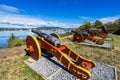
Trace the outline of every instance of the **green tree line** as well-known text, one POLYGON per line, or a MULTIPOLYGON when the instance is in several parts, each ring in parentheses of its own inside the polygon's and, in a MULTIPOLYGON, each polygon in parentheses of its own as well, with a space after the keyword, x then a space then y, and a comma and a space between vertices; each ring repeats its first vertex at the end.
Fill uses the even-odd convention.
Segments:
POLYGON ((110 22, 104 23, 98 20, 97 20, 94 22, 93 23, 89 22, 85 22, 83 25, 79 26, 80 27, 75 30, 77 31, 85 31, 91 29, 100 29, 101 26, 105 26, 108 32, 111 33, 116 32, 114 31, 120 30, 120 17, 118 20, 117 18, 114 22, 110 22))

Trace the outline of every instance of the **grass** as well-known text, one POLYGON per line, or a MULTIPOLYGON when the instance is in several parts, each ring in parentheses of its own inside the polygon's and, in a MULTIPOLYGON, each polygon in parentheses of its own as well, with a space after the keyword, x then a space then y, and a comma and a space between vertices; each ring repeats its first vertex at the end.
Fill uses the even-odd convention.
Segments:
MULTIPOLYGON (((110 50, 111 49, 106 49, 95 47, 85 46, 81 45, 76 42, 72 42, 68 37, 63 39, 62 40, 63 44, 67 45, 69 47, 78 53, 82 56, 86 58, 94 61, 95 62, 99 62, 105 64, 112 65, 110 66, 115 66, 117 69, 118 76, 118 80, 120 80, 120 53, 119 55, 120 51, 120 44, 119 39, 120 41, 120 36, 115 35, 111 35, 109 36, 113 37, 113 41, 108 41, 114 45, 114 49, 110 50)), ((8 59, 4 61, 0 61, 1 65, 0 66, 0 80, 42 80, 42 78, 35 72, 25 64, 24 65, 24 60, 28 59, 28 56, 20 56, 22 57, 18 56, 20 57, 16 57, 8 59)), ((63 35, 62 36, 63 38, 63 35)))
POLYGON ((8 46, 6 47, 10 48, 23 45, 25 44, 25 40, 21 39, 22 38, 17 37, 12 33, 8 40, 8 46))
POLYGON ((25 45, 25 41, 19 38, 17 38, 13 39, 13 40, 9 42, 7 47, 10 48, 18 46, 25 45))
POLYGON ((9 61, 9 59, 4 62, 1 61, 1 67, 3 68, 0 68, 0 80, 42 80, 42 78, 30 68, 25 64, 24 65, 24 60, 28 59, 28 57, 26 56, 21 57, 23 58, 19 58, 15 57, 14 59, 10 59, 9 61))
POLYGON ((67 32, 64 34, 59 34, 60 37, 63 37, 68 36, 72 34, 72 32, 67 32))
POLYGON ((120 39, 120 36, 114 35, 110 35, 113 39, 113 41, 106 41, 113 44, 114 45, 114 49, 109 50, 111 49, 106 49, 95 47, 93 47, 81 45, 76 42, 71 42, 70 40, 66 40, 66 43, 64 40, 63 42, 68 46, 78 53, 82 56, 86 58, 94 61, 95 62, 99 62, 105 64, 112 65, 110 66, 115 66, 117 69, 118 76, 118 80, 120 80, 120 53, 119 55, 120 51, 120 41, 119 43, 120 39))

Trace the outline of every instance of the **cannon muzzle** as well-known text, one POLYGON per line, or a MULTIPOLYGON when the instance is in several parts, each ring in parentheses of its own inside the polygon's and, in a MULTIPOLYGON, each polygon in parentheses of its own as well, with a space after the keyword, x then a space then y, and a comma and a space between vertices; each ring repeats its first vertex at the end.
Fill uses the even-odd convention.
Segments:
POLYGON ((47 38, 47 34, 44 33, 37 29, 32 29, 31 31, 35 33, 41 37, 45 38, 46 36, 47 38))
POLYGON ((32 29, 32 33, 33 32, 40 36, 41 37, 42 37, 47 41, 57 47, 61 46, 61 43, 59 39, 58 38, 51 35, 49 35, 40 31, 41 30, 36 29, 32 29))

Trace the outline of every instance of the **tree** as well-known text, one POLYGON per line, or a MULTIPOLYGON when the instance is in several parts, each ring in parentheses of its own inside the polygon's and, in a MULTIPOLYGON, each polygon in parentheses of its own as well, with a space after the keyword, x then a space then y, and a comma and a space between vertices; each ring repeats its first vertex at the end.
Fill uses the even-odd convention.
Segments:
POLYGON ((116 22, 114 22, 120 31, 120 18, 116 20, 114 21, 116 22))
POLYGON ((77 31, 84 31, 89 30, 92 26, 90 22, 86 22, 78 28, 77 31))
POLYGON ((25 44, 25 41, 17 37, 12 33, 8 40, 8 46, 9 48, 22 45, 25 44))
POLYGON ((8 43, 13 40, 15 39, 15 34, 14 36, 13 32, 8 40, 8 43))
POLYGON ((94 22, 94 27, 98 28, 104 25, 103 24, 101 21, 97 20, 94 22))
POLYGON ((85 22, 84 25, 86 30, 90 29, 92 27, 90 22, 85 22))
POLYGON ((111 22, 109 22, 105 24, 107 28, 107 31, 110 33, 112 33, 118 30, 118 28, 116 24, 117 23, 111 22))
MULTIPOLYGON (((103 23, 101 21, 97 20, 92 24, 90 22, 86 22, 78 28, 77 29, 76 31, 85 31, 90 29, 91 28, 98 28, 98 29, 102 27, 103 25, 103 23)), ((105 25, 108 32, 111 33, 115 32, 116 31, 120 30, 120 18, 118 19, 113 22, 109 22, 104 24, 105 25)))
POLYGON ((113 23, 117 23, 115 24, 120 25, 120 18, 114 21, 116 22, 113 23))

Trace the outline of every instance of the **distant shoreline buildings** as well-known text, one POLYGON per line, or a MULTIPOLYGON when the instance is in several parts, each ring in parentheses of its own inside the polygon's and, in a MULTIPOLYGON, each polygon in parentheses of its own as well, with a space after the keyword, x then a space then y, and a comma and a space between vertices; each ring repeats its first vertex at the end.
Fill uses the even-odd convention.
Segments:
MULTIPOLYGON (((66 31, 64 32, 69 32, 74 29, 76 28, 67 28, 55 27, 38 27, 39 30, 44 30, 42 31, 47 30, 57 32, 66 31)), ((31 29, 35 29, 33 28, 8 28, 4 27, 6 28, 2 27, 1 26, 0 31, 11 31, 24 30, 30 31, 31 29)))

